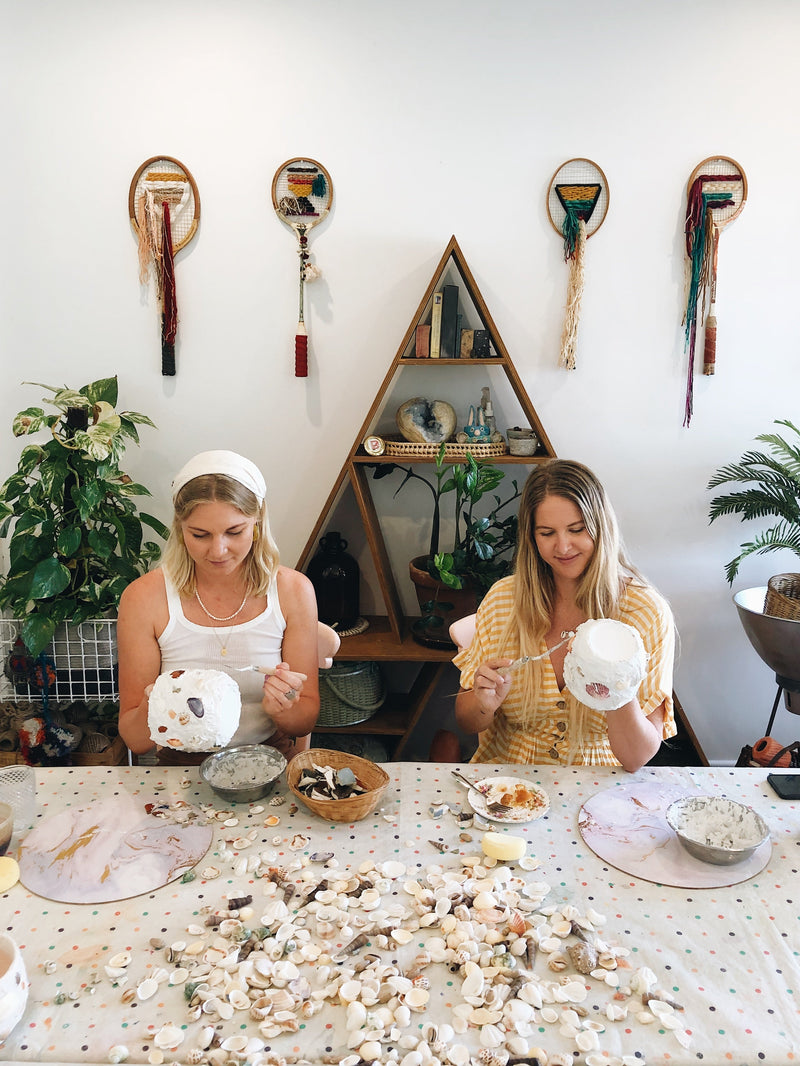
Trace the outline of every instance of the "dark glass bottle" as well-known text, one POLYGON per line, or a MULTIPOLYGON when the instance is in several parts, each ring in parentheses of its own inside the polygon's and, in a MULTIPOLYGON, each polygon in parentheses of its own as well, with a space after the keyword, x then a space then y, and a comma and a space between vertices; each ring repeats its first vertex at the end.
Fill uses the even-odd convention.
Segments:
POLYGON ((358 565, 354 558, 346 553, 347 543, 338 532, 331 531, 321 538, 319 549, 308 565, 307 574, 315 589, 318 608, 318 616, 321 621, 342 631, 353 627, 359 618, 359 590, 360 574, 358 565))

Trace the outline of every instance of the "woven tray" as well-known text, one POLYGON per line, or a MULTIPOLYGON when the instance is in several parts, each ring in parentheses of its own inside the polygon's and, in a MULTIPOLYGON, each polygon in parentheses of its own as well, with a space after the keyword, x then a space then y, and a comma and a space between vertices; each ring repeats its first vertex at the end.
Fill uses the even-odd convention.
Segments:
MULTIPOLYGON (((445 459, 462 458, 469 453, 476 459, 499 456, 506 454, 507 448, 506 442, 490 443, 484 443, 474 442, 462 444, 451 442, 446 442, 444 455, 445 459)), ((408 457, 437 457, 441 444, 433 444, 409 442, 399 438, 385 437, 385 450, 384 454, 408 457)))
POLYGON ((763 614, 776 617, 794 620, 800 620, 800 573, 787 573, 773 576, 769 579, 763 614))

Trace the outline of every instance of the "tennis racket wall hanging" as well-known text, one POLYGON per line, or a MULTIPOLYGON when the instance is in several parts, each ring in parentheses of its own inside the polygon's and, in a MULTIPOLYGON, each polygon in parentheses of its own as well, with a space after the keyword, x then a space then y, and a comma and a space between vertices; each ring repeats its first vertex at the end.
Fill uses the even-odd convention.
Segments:
POLYGON ((274 208, 280 220, 294 231, 298 241, 299 271, 299 318, 295 342, 295 377, 304 377, 308 376, 308 336, 304 319, 304 285, 321 276, 321 271, 309 261, 308 233, 326 217, 331 207, 333 196, 333 187, 327 170, 319 163, 311 159, 297 157, 289 160, 280 167, 273 178, 271 194, 274 208))
POLYGON ((747 195, 747 181, 744 172, 736 161, 726 156, 705 158, 693 171, 688 181, 685 232, 687 264, 687 293, 685 318, 685 349, 688 353, 688 362, 684 425, 689 426, 693 411, 693 384, 698 323, 706 313, 703 374, 715 374, 717 332, 716 301, 718 254, 719 241, 722 230, 737 218, 743 209, 747 195))
POLYGON ((186 167, 176 159, 164 155, 150 158, 137 170, 131 183, 128 203, 130 220, 138 236, 139 282, 147 285, 152 269, 157 294, 161 307, 162 375, 175 376, 175 347, 178 319, 175 279, 175 255, 190 242, 196 233, 200 216, 200 199, 194 179, 186 167))
POLYGON ((585 243, 599 228, 605 219, 609 203, 608 183, 602 170, 593 161, 583 158, 575 158, 564 163, 555 173, 548 189, 547 208, 551 223, 563 240, 565 262, 569 264, 569 278, 564 327, 562 333, 559 365, 574 370, 576 363, 577 335, 584 284, 585 243))

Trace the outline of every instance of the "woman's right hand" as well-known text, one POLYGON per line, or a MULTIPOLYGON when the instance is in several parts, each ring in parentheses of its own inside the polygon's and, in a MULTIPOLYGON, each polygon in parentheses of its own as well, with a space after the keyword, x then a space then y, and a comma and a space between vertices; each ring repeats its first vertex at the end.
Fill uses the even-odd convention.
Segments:
POLYGON ((501 706, 511 686, 512 680, 510 676, 501 672, 512 664, 513 660, 507 658, 490 660, 481 664, 476 671, 473 682, 473 692, 477 705, 481 710, 493 713, 501 706))

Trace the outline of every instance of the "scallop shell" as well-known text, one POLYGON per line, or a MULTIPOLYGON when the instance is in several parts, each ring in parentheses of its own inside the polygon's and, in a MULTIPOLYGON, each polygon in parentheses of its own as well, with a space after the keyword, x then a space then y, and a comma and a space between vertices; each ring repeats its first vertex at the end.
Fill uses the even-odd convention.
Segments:
POLYGON ((214 866, 207 866, 201 872, 201 877, 205 880, 211 880, 219 877, 221 872, 220 869, 214 866))
POLYGON ((157 1031, 153 1039, 154 1044, 159 1048, 163 1050, 175 1050, 183 1041, 185 1037, 185 1031, 171 1024, 166 1024, 157 1031))
POLYGON ((108 959, 107 965, 115 969, 124 969, 130 964, 132 957, 130 953, 126 952, 118 952, 108 959))

